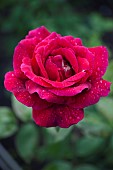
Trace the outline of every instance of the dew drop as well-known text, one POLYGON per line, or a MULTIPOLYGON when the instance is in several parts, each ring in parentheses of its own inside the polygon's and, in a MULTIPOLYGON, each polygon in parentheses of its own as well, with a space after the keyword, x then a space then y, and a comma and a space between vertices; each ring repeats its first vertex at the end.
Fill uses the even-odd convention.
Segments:
POLYGON ((100 83, 102 83, 102 80, 100 80, 100 83))
POLYGON ((100 71, 100 68, 98 66, 97 70, 100 71))
POLYGON ((77 119, 80 119, 78 116, 77 119))
POLYGON ((99 84, 98 87, 99 88, 100 88, 99 84))

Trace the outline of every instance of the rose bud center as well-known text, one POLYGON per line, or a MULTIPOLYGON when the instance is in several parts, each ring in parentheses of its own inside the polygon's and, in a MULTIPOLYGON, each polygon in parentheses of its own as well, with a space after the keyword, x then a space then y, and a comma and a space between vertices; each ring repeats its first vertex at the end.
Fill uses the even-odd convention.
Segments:
POLYGON ((47 60, 46 59, 45 67, 47 72, 50 79, 53 80, 62 81, 71 76, 72 76, 74 71, 73 70, 68 61, 61 55, 57 55, 55 56, 49 56, 47 60))

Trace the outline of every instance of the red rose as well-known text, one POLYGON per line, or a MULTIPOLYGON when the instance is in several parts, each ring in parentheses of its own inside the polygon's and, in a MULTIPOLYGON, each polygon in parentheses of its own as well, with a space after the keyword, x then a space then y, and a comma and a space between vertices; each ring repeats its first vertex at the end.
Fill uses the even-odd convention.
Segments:
POLYGON ((15 49, 14 54, 13 63, 14 71, 6 73, 4 82, 6 89, 10 91, 14 94, 18 101, 29 107, 33 107, 33 118, 36 123, 41 126, 49 127, 54 126, 59 126, 63 128, 66 128, 73 124, 75 124, 82 120, 84 116, 83 108, 88 106, 94 104, 99 101, 100 97, 107 96, 110 91, 110 82, 102 79, 108 65, 108 52, 106 48, 102 46, 98 47, 88 48, 82 45, 81 39, 70 36, 62 36, 54 32, 50 33, 44 26, 30 31, 26 38, 19 42, 19 43, 15 49))

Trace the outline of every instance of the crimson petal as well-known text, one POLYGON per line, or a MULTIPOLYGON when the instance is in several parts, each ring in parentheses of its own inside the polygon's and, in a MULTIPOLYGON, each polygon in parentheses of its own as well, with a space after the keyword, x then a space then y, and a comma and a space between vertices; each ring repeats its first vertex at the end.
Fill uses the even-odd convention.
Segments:
POLYGON ((39 126, 50 127, 54 127, 58 126, 62 128, 67 128, 73 124, 77 124, 79 121, 83 119, 84 115, 83 109, 79 109, 71 108, 65 105, 54 105, 46 109, 42 110, 37 110, 33 108, 33 118, 37 125, 38 124, 39 126))
POLYGON ((27 39, 30 38, 37 37, 38 40, 41 41, 45 38, 50 35, 50 33, 47 29, 46 27, 42 26, 33 30, 29 31, 29 33, 26 37, 27 39))
POLYGON ((85 84, 80 84, 79 86, 75 87, 70 87, 62 89, 49 89, 47 90, 58 96, 73 96, 77 95, 77 94, 82 92, 83 90, 88 89, 92 86, 88 83, 83 83, 85 84))
POLYGON ((100 47, 89 48, 89 51, 91 51, 95 57, 94 60, 94 70, 91 76, 91 79, 94 80, 99 79, 105 74, 108 64, 108 53, 107 48, 103 46, 98 46, 100 47))
POLYGON ((98 102, 100 98, 100 97, 104 97, 108 95, 110 91, 110 87, 111 83, 105 80, 98 80, 98 81, 94 83, 89 91, 82 92, 82 93, 68 99, 68 100, 67 104, 70 106, 72 105, 73 107, 78 108, 82 108, 86 107, 90 105, 92 105, 98 102))
POLYGON ((68 40, 69 42, 75 46, 77 45, 82 46, 82 40, 79 38, 73 38, 75 37, 68 35, 70 36, 64 36, 64 39, 68 40))
POLYGON ((44 63, 42 61, 42 57, 44 54, 44 49, 45 48, 42 47, 38 48, 37 53, 35 57, 38 65, 40 69, 41 75, 45 77, 46 78, 48 78, 48 75, 44 67, 44 63))
POLYGON ((90 69, 88 60, 86 58, 78 57, 77 58, 78 62, 79 72, 83 71, 88 70, 90 69))
POLYGON ((33 39, 25 39, 20 41, 20 42, 16 47, 14 52, 13 61, 13 65, 16 76, 22 78, 26 78, 26 77, 21 70, 20 66, 21 66, 23 58, 28 57, 28 58, 32 58, 35 46, 36 46, 36 42, 37 43, 35 38, 31 38, 33 39))
POLYGON ((28 78, 34 82, 42 86, 47 87, 53 87, 51 86, 58 88, 62 88, 70 86, 80 81, 82 77, 83 78, 84 77, 86 73, 84 72, 77 73, 76 75, 72 76, 61 82, 53 81, 40 76, 38 76, 34 74, 31 66, 31 62, 29 58, 24 58, 23 60, 23 64, 21 65, 21 69, 28 78))
POLYGON ((30 94, 25 88, 25 86, 22 80, 19 79, 15 77, 15 75, 13 71, 6 73, 5 78, 4 85, 7 90, 13 92, 18 101, 19 101, 27 106, 31 107, 32 106, 33 106, 35 100, 33 100, 33 98, 30 94))
POLYGON ((47 59, 45 64, 45 68, 48 74, 50 80, 57 81, 55 80, 60 81, 60 79, 58 69, 56 65, 56 64, 53 63, 51 58, 47 59))
POLYGON ((72 67, 75 72, 77 73, 78 71, 78 63, 75 55, 73 51, 71 50, 73 49, 67 48, 69 49, 63 48, 58 48, 60 49, 53 50, 52 55, 57 55, 61 54, 62 56, 66 56, 65 57, 72 67))
POLYGON ((37 93, 38 93, 39 97, 42 99, 44 99, 49 102, 61 104, 65 103, 65 97, 63 97, 57 96, 49 91, 48 90, 48 89, 38 85, 30 80, 29 79, 26 83, 26 88, 30 94, 37 93))
POLYGON ((94 67, 94 56, 92 52, 88 50, 89 49, 83 46, 75 46, 74 48, 75 54, 78 58, 79 57, 87 59, 87 60, 89 63, 90 71, 90 75, 93 71, 94 67))
POLYGON ((14 94, 18 101, 19 101, 25 105, 29 107, 34 107, 38 109, 44 109, 50 106, 52 104, 50 103, 49 103, 45 100, 41 100, 37 94, 30 94, 26 88, 25 87, 25 83, 21 80, 16 77, 15 76, 14 72, 12 71, 7 73, 6 72, 5 78, 4 85, 7 90, 12 92, 14 94))

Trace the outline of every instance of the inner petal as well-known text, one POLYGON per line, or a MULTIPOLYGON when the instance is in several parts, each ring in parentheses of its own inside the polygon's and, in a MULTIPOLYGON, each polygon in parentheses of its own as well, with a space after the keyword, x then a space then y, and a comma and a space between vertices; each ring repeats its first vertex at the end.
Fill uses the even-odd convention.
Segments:
POLYGON ((63 55, 58 55, 54 56, 49 56, 47 60, 46 59, 45 67, 47 72, 50 79, 53 80, 62 81, 68 78, 73 75, 73 71, 74 72, 70 65, 62 56, 63 55))
POLYGON ((59 73, 58 70, 57 65, 52 62, 52 60, 53 56, 49 56, 47 60, 46 59, 45 68, 46 70, 50 80, 57 81, 55 80, 60 81, 59 73))
POLYGON ((68 78, 73 75, 73 70, 70 65, 68 61, 65 60, 62 56, 63 55, 57 55, 53 57, 53 61, 57 66, 58 67, 59 75, 62 81, 63 80, 65 79, 68 78))
POLYGON ((68 61, 71 67, 74 71, 76 73, 78 73, 78 64, 77 59, 75 55, 73 50, 71 49, 64 48, 60 48, 52 51, 52 55, 56 55, 61 54, 63 57, 64 55, 65 60, 68 61))
POLYGON ((80 57, 78 56, 77 58, 78 60, 79 72, 89 70, 90 68, 90 66, 88 60, 85 58, 80 57))

